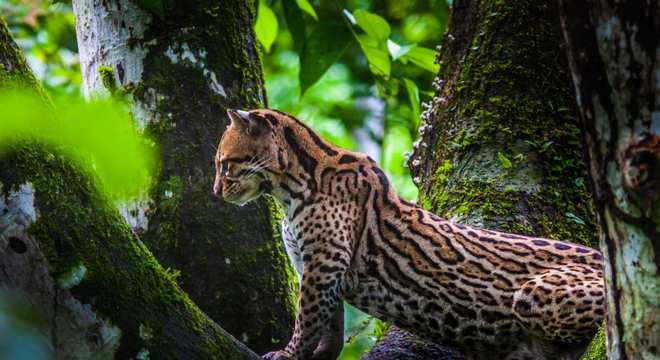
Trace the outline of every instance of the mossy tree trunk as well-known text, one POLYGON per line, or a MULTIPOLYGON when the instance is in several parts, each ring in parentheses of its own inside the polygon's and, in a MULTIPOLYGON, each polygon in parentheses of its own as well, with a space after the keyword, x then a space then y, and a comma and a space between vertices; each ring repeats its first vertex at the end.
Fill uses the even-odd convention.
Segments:
POLYGON ((36 92, 43 100, 48 101, 47 96, 37 80, 31 72, 19 47, 13 40, 4 20, 0 18, 0 89, 20 89, 32 92, 36 92))
POLYGON ((568 50, 569 60, 584 129, 602 248, 605 255, 606 282, 608 296, 607 341, 608 357, 612 359, 660 359, 660 75, 660 3, 656 1, 643 1, 619 3, 612 1, 591 1, 583 2, 561 1, 561 19, 568 50))
MULTIPOLYGON (((54 149, 35 143, 25 142, 6 145, 0 157, 0 289, 25 297, 33 315, 44 320, 44 326, 40 331, 49 344, 54 358, 128 359, 148 356, 161 359, 254 359, 258 357, 216 324, 197 308, 125 223, 118 211, 91 185, 91 181, 78 171, 54 149)), ((6 90, 7 85, 31 88, 40 94, 44 93, 26 65, 22 54, 11 38, 5 23, 0 18, 0 90, 6 90)))
POLYGON ((453 3, 450 23, 437 59, 442 67, 434 83, 437 90, 432 102, 422 116, 421 137, 409 162, 416 181, 420 187, 420 204, 440 216, 472 225, 511 232, 566 240, 596 246, 594 218, 591 206, 578 117, 563 49, 557 6, 553 0, 526 0, 514 2, 491 0, 472 1, 458 0, 453 3))
POLYGON ((484 0, 480 1, 457 1, 453 7, 452 18, 438 57, 442 67, 435 83, 440 85, 430 107, 423 115, 421 141, 411 158, 413 174, 420 179, 420 200, 423 206, 442 216, 471 224, 505 231, 566 240, 596 246, 594 218, 591 206, 578 117, 561 40, 557 7, 554 1, 536 1, 508 2, 484 0))
POLYGON ((228 122, 225 113, 227 108, 253 108, 265 105, 261 65, 253 34, 254 4, 249 0, 205 1, 165 1, 147 2, 132 0, 73 0, 81 62, 87 95, 109 91, 114 94, 129 94, 135 118, 161 149, 162 167, 156 177, 156 184, 149 192, 149 199, 123 207, 125 216, 162 264, 180 271, 180 283, 193 300, 212 318, 257 351, 264 352, 282 346, 292 334, 294 312, 285 254, 272 220, 275 214, 274 205, 262 200, 244 207, 238 207, 214 198, 211 193, 216 146, 228 122), (152 4, 147 9, 139 6, 147 3, 152 4))

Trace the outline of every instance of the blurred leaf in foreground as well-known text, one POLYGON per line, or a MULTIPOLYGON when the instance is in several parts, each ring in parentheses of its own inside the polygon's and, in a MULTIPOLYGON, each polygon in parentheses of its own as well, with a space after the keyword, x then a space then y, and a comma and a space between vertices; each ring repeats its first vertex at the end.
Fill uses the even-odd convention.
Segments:
POLYGON ((13 293, 6 291, 0 291, 0 359, 14 359, 47 360, 53 358, 49 345, 49 341, 43 336, 44 332, 42 326, 45 325, 43 319, 36 313, 35 309, 30 307, 28 301, 17 293, 13 293))
POLYGON ((40 99, 24 93, 11 92, 0 94, 0 152, 5 151, 13 144, 25 141, 35 141, 51 147, 66 154, 84 171, 98 181, 98 187, 112 200, 128 200, 139 196, 149 185, 152 175, 156 169, 156 159, 154 145, 142 136, 124 107, 118 103, 107 100, 95 100, 89 103, 79 99, 69 99, 56 101, 54 108, 44 104, 40 99))

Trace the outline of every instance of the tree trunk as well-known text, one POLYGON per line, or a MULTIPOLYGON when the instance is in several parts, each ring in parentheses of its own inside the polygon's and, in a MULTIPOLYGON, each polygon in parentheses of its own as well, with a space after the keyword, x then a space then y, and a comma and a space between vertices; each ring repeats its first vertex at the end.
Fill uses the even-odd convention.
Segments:
POLYGON ((620 3, 611 1, 561 2, 561 21, 568 49, 569 61, 584 129, 602 248, 605 257, 606 281, 608 297, 607 340, 608 357, 612 359, 658 359, 660 355, 660 82, 658 76, 660 69, 660 4, 657 0, 620 3))
POLYGON ((45 92, 29 68, 17 44, 13 41, 6 24, 2 18, 0 18, 0 90, 15 89, 20 89, 32 92, 36 92, 36 94, 46 101, 49 101, 45 92))
MULTIPOLYGON (((149 356, 160 359, 207 359, 212 358, 235 359, 258 358, 254 354, 211 320, 196 307, 145 247, 133 234, 114 207, 76 170, 52 148, 47 149, 37 143, 20 143, 4 149, 0 161, 0 289, 22 294, 30 304, 33 314, 38 314, 45 322, 43 335, 48 341, 55 358, 71 358, 122 359, 149 356)), ((16 45, 11 39, 5 23, 0 18, 0 85, 19 82, 43 94, 16 45)))
POLYGON ((438 58, 442 65, 436 83, 442 83, 429 109, 423 115, 423 136, 411 160, 413 172, 421 179, 420 201, 424 206, 440 215, 470 224, 511 232, 566 240, 593 246, 597 244, 589 191, 586 185, 586 173, 578 119, 561 42, 557 7, 553 1, 525 1, 512 3, 489 1, 458 1, 454 4, 451 23, 438 58))
POLYGON ((225 114, 226 108, 251 108, 265 105, 265 99, 261 68, 252 27, 254 13, 253 2, 247 0, 179 2, 163 1, 164 8, 148 12, 135 5, 143 2, 128 0, 74 0, 81 63, 87 95, 106 90, 116 94, 130 93, 134 115, 161 150, 162 168, 156 176, 156 184, 149 192, 149 199, 124 208, 124 214, 162 264, 181 271, 181 286, 204 311, 256 351, 264 352, 285 344, 293 329, 294 307, 287 261, 275 222, 276 206, 263 199, 242 208, 214 199, 211 192, 216 146, 228 122, 225 114))
MULTIPOLYGON (((529 0, 512 2, 489 0, 476 1, 456 0, 453 5, 451 20, 438 57, 441 67, 434 84, 437 90, 432 102, 422 115, 421 138, 409 163, 420 189, 420 204, 441 216, 463 223, 510 232, 567 240, 592 246, 596 244, 593 214, 591 207, 578 119, 562 45, 557 6, 552 0, 529 0)), ((402 357, 413 360, 422 357, 402 357)))

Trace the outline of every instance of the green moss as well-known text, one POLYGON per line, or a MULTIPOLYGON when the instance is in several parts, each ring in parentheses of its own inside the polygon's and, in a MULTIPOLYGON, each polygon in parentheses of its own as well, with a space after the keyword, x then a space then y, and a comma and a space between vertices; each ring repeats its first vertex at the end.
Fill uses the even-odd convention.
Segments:
POLYGON ((30 70, 24 57, 20 49, 11 37, 8 27, 5 21, 0 17, 0 90, 21 89, 33 92, 46 103, 50 104, 50 99, 30 70))
POLYGON ((503 189, 498 182, 452 178, 450 185, 446 176, 439 171, 434 182, 436 186, 430 195, 421 196, 421 206, 428 208, 433 206, 436 212, 462 222, 482 225, 489 228, 497 228, 511 233, 528 234, 556 239, 563 239, 596 247, 598 246, 590 225, 579 221, 588 217, 590 209, 583 204, 571 202, 563 192, 551 193, 545 191, 531 194, 509 185, 503 189), (548 199, 552 200, 555 205, 550 211, 547 207, 548 199), (576 218, 566 215, 573 214, 576 218))
POLYGON ((589 347, 586 352, 582 357, 581 360, 603 360, 607 359, 607 349, 606 342, 605 325, 600 327, 598 332, 592 341, 589 347))
POLYGON ((178 176, 171 176, 165 181, 161 183, 160 192, 161 190, 160 199, 161 197, 160 206, 161 210, 165 211, 169 213, 174 213, 179 206, 181 202, 183 197, 183 193, 185 189, 182 179, 178 176))
POLYGON ((205 0, 193 8, 170 4, 159 26, 151 26, 137 42, 150 42, 149 51, 144 59, 144 70, 141 83, 132 90, 132 98, 150 109, 156 118, 147 124, 145 131, 161 149, 162 165, 149 195, 153 201, 149 215, 149 228, 140 236, 163 265, 181 270, 180 284, 206 313, 238 338, 245 339, 249 347, 259 352, 265 352, 285 344, 291 334, 294 318, 295 276, 289 266, 279 235, 279 227, 274 227, 275 208, 263 198, 244 207, 237 207, 212 197, 211 192, 214 169, 212 161, 219 138, 228 124, 225 114, 226 108, 238 106, 249 108, 264 106, 262 69, 254 42, 245 40, 253 37, 254 4, 235 0, 218 2, 205 0), (193 64, 188 61, 172 62, 165 54, 168 46, 177 53, 184 43, 200 61, 193 64), (208 72, 217 76, 227 96, 220 96, 209 88, 208 72))
POLYGON ((455 48, 463 45, 456 43, 450 45, 442 57, 444 64, 438 76, 449 81, 442 96, 449 99, 446 110, 439 109, 438 116, 430 122, 434 131, 428 141, 431 145, 420 161, 432 164, 431 171, 420 175, 426 185, 420 193, 421 204, 440 215, 507 231, 569 240, 596 247, 595 224, 590 195, 585 183, 587 169, 583 159, 582 142, 571 85, 563 58, 557 56, 560 40, 557 10, 554 4, 539 6, 538 2, 529 0, 514 4, 500 1, 488 1, 479 6, 478 21, 467 32, 471 36, 469 48, 464 52, 455 48), (497 154, 507 157, 498 159, 497 154))
MULTIPOLYGON (((130 358, 146 348, 154 358, 204 358, 243 359, 256 357, 209 319, 188 297, 173 280, 174 274, 163 269, 142 242, 137 239, 118 213, 115 207, 94 188, 91 181, 68 163, 56 149, 52 150, 39 144, 15 144, 0 156, 0 182, 5 193, 29 181, 35 187, 35 204, 40 217, 28 230, 39 242, 41 250, 50 264, 53 278, 64 278, 82 263, 86 270, 82 281, 71 288, 72 294, 84 304, 90 304, 97 316, 107 319, 121 329, 122 336, 116 358, 130 358), (140 336, 140 327, 150 329, 151 336, 142 340, 140 336)), ((0 18, 0 87, 20 85, 44 93, 30 72, 19 50, 10 37, 5 23, 0 18)), ((175 180, 167 183, 174 189, 184 180, 175 180)), ((141 83, 135 90, 144 91, 141 83)))
POLYGON ((141 242, 136 239, 114 207, 93 188, 90 181, 70 166, 68 162, 55 152, 42 152, 38 144, 30 145, 23 144, 6 153, 0 161, 0 180, 6 192, 28 181, 34 185, 36 206, 40 216, 28 231, 40 242, 51 266, 54 277, 59 278, 84 263, 86 273, 78 285, 72 284, 72 294, 83 303, 92 304, 95 312, 120 328, 123 335, 117 355, 122 358, 134 355, 144 347, 156 358, 183 358, 195 354, 203 358, 223 357, 241 359, 245 357, 219 328, 210 321, 189 299, 141 242), (139 326, 146 326, 154 331, 150 340, 139 338, 139 326), (181 337, 188 338, 198 342, 198 347, 190 348, 175 341, 181 337))
POLYGON ((287 300, 287 304, 293 314, 297 313, 296 312, 298 295, 299 283, 297 274, 286 254, 281 234, 281 224, 285 215, 283 210, 276 200, 268 195, 266 199, 268 204, 271 216, 271 221, 274 238, 277 249, 274 254, 278 261, 285 270, 287 281, 289 288, 287 292, 281 295, 287 300))
POLYGON ((117 82, 115 77, 113 67, 103 65, 98 67, 99 76, 104 87, 109 91, 111 95, 115 94, 117 90, 117 82))

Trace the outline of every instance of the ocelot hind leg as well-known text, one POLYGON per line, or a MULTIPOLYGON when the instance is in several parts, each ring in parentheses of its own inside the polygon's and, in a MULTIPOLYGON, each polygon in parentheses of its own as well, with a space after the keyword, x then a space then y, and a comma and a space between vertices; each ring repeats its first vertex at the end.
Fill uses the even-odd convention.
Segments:
POLYGON ((605 301, 604 286, 600 270, 579 266, 572 266, 565 268, 548 270, 523 284, 519 290, 514 293, 513 312, 530 333, 545 341, 556 343, 574 344, 588 341, 595 333, 603 320, 605 312, 605 301))

